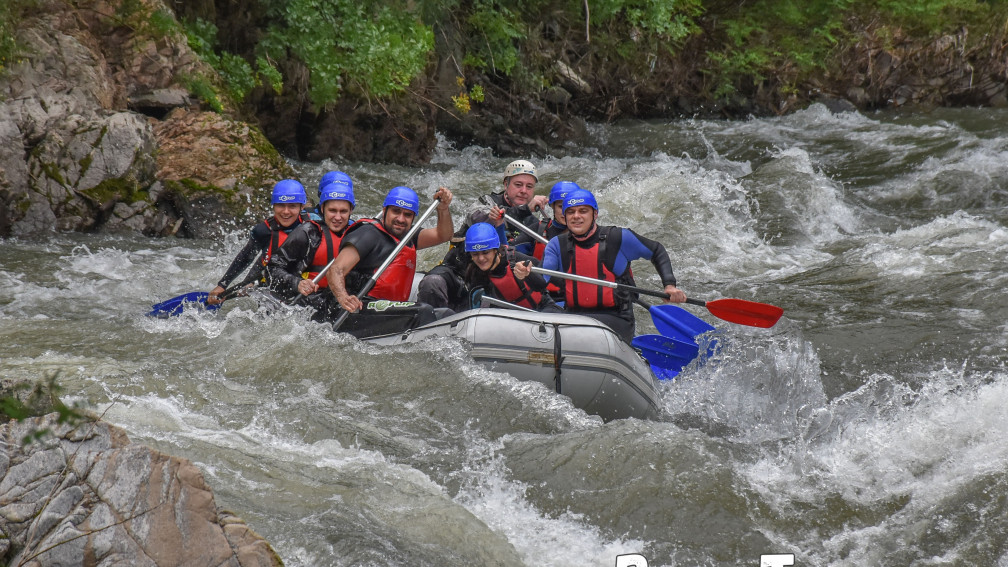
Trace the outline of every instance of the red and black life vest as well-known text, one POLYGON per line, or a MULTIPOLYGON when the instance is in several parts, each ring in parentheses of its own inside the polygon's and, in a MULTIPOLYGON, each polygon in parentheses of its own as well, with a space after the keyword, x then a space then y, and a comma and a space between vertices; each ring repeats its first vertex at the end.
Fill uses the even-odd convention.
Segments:
MULTIPOLYGON (((598 228, 592 245, 580 247, 569 233, 560 237, 560 254, 563 271, 572 274, 613 282, 627 283, 632 282, 632 274, 628 266, 627 277, 618 277, 612 270, 621 244, 622 228, 612 226, 598 228)), ((623 307, 623 302, 617 297, 613 288, 571 280, 567 280, 564 284, 566 307, 586 310, 623 307)))
MULTIPOLYGON (((416 266, 417 251, 414 245, 406 244, 392 262, 379 277, 374 285, 367 295, 373 298, 394 301, 408 301, 411 292, 416 266)), ((357 222, 371 224, 395 243, 399 243, 400 239, 387 231, 381 222, 372 218, 364 218, 357 222)))
POLYGON ((263 266, 266 266, 273 252, 283 244, 289 235, 290 231, 301 223, 309 221, 309 216, 302 211, 299 216, 296 222, 289 227, 282 227, 273 215, 263 221, 271 231, 270 242, 261 261, 263 266))
POLYGON ((504 273, 499 276, 487 275, 495 288, 501 299, 530 309, 536 309, 542 299, 542 293, 530 289, 526 283, 515 276, 510 262, 512 254, 509 249, 509 256, 501 259, 504 264, 504 273))
MULTIPOLYGON (((343 234, 345 234, 346 228, 343 233, 338 235, 332 232, 327 225, 318 223, 314 221, 310 221, 318 228, 322 236, 321 240, 309 265, 307 266, 305 275, 306 279, 314 279, 329 263, 338 253, 343 234)), ((327 278, 324 276, 316 283, 320 288, 324 288, 328 286, 327 278)))
MULTIPOLYGON (((567 228, 560 229, 555 225, 553 220, 548 220, 543 227, 539 234, 548 240, 565 232, 567 228)), ((532 255, 533 257, 542 262, 547 243, 536 240, 532 255)), ((547 282, 547 290, 550 295, 557 298, 561 296, 563 292, 562 288, 557 283, 547 282)))

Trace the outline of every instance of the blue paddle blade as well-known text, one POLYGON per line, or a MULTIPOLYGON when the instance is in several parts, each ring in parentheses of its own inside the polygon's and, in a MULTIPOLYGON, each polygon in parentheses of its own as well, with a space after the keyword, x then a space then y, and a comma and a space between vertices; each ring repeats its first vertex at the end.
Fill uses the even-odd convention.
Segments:
POLYGON ((659 335, 640 335, 632 339, 631 345, 640 350, 642 355, 652 367, 658 379, 670 379, 675 377, 681 369, 697 357, 699 353, 699 347, 695 342, 659 335))
MULTIPOLYGON (((716 330, 713 326, 686 310, 671 304, 652 305, 649 310, 656 328, 662 335, 697 344, 696 337, 705 333, 716 330)), ((707 356, 711 356, 715 352, 717 345, 717 339, 710 339, 707 350, 707 356)))
POLYGON ((208 292, 189 292, 157 304, 153 305, 147 316, 153 317, 164 318, 180 315, 186 306, 199 306, 200 308, 212 311, 219 309, 220 305, 207 305, 208 292))

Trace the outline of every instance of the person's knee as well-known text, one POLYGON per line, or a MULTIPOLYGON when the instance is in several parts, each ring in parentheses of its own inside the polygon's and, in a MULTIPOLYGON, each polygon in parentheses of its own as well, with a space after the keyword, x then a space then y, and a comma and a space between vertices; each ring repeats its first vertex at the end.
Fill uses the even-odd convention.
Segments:
POLYGON ((443 275, 437 274, 428 274, 422 278, 418 285, 417 292, 418 300, 424 303, 433 304, 431 300, 435 301, 437 306, 445 306, 447 303, 447 285, 443 275))

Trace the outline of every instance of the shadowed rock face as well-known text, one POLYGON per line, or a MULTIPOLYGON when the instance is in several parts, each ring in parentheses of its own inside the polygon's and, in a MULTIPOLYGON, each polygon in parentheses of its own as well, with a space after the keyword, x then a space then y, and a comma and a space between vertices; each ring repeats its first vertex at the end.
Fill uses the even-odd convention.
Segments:
POLYGON ((43 0, 35 14, 24 22, 17 36, 26 54, 0 78, 0 236, 19 236, 52 231, 130 231, 154 236, 174 235, 205 237, 258 219, 267 207, 269 189, 277 180, 291 175, 291 169, 257 129, 225 115, 203 112, 181 83, 187 77, 212 74, 189 49, 182 34, 144 38, 109 15, 115 11, 106 4, 85 2, 76 10, 68 10, 64 3, 43 0))
POLYGON ((274 566, 282 564, 270 546, 236 517, 216 507, 212 493, 198 468, 190 462, 131 443, 123 431, 105 422, 86 422, 75 427, 58 423, 56 414, 0 425, 0 529, 5 537, 0 539, 0 559, 10 565, 157 565, 274 566), (24 438, 43 428, 49 432, 39 440, 26 444, 24 438))

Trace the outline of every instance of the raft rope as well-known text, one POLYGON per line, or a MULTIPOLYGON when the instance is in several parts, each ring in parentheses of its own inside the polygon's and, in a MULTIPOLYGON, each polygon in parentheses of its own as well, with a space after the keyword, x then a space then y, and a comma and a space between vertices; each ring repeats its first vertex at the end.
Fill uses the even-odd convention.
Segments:
POLYGON ((554 331, 554 346, 555 390, 559 395, 561 392, 561 377, 562 355, 560 325, 557 323, 553 323, 554 331))

